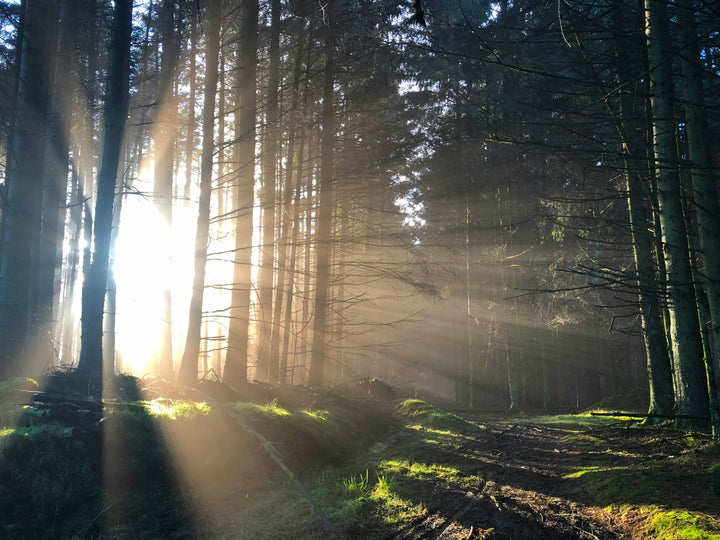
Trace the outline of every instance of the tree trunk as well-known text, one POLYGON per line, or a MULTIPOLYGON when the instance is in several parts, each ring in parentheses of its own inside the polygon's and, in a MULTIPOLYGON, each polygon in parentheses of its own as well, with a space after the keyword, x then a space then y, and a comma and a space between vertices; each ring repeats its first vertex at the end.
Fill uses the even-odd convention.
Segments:
POLYGON ((335 123, 334 112, 334 40, 329 26, 333 21, 332 13, 334 5, 328 4, 325 15, 326 33, 324 47, 325 64, 323 75, 323 97, 319 195, 319 205, 317 217, 316 280, 311 357, 308 384, 315 387, 322 387, 326 362, 326 335, 329 281, 329 269, 332 235, 335 123))
POLYGON ((236 141, 233 150, 234 209, 236 213, 234 270, 227 352, 223 380, 234 387, 247 382, 250 305, 254 199, 256 119, 257 110, 256 97, 257 31, 259 6, 257 0, 248 0, 241 3, 240 11, 238 65, 236 71, 235 89, 237 98, 234 129, 236 141))
POLYGON ((708 414, 708 396, 697 310, 689 257, 687 233, 685 228, 675 134, 677 127, 673 107, 673 84, 669 50, 668 19, 667 4, 661 0, 645 0, 646 29, 650 67, 651 99, 655 161, 657 170, 659 213, 666 264, 671 344, 675 368, 676 384, 675 392, 676 414, 701 417, 708 414))
POLYGON ((198 14, 197 3, 191 1, 190 6, 191 14, 190 33, 189 70, 188 76, 189 82, 188 107, 187 125, 186 127, 187 135, 185 153, 185 181, 183 193, 183 199, 186 207, 189 203, 192 182, 193 164, 193 156, 195 148, 195 116, 196 94, 196 58, 197 24, 198 14))
POLYGON ((218 63, 221 8, 221 0, 209 0, 207 5, 206 26, 207 47, 206 54, 206 73, 203 108, 203 138, 201 160, 200 192, 196 236, 195 241, 194 274, 185 347, 179 373, 179 380, 185 384, 195 384, 197 380, 201 338, 202 313, 209 232, 210 203, 212 190, 212 170, 213 166, 215 101, 218 79, 218 63))
POLYGON ((716 177, 713 170, 708 143, 709 137, 705 120, 706 110, 704 101, 703 74, 697 42, 698 38, 693 3, 688 0, 681 0, 676 3, 678 19, 678 34, 682 72, 682 85, 685 101, 685 116, 686 124, 695 216, 697 220, 702 269, 697 278, 707 297, 710 319, 709 330, 712 334, 709 340, 712 345, 710 354, 705 357, 713 435, 720 436, 720 405, 717 390, 717 375, 720 370, 720 208, 716 186, 716 177))
MULTIPOLYGON (((633 100, 630 92, 620 91, 620 118, 618 126, 621 138, 628 198, 628 207, 638 288, 638 296, 648 372, 650 397, 649 414, 672 414, 673 396, 672 373, 661 309, 658 296, 659 286, 656 280, 655 265, 653 259, 653 241, 650 234, 651 224, 648 218, 646 193, 639 175, 640 166, 641 146, 638 141, 638 132, 641 128, 633 118, 633 100)), ((614 39, 619 86, 623 87, 633 80, 627 65, 628 52, 625 42, 627 33, 624 27, 624 14, 621 8, 622 4, 618 4, 613 11, 614 39)))
POLYGON ((287 379, 288 360, 292 322, 292 315, 293 299, 295 292, 295 277, 297 258, 297 253, 298 233, 300 226, 300 206, 302 186, 302 172, 304 165, 304 132, 300 136, 297 164, 297 170, 295 184, 295 193, 293 209, 292 224, 292 233, 290 243, 291 248, 287 268, 286 304, 285 309, 283 343, 280 360, 280 366, 279 381, 284 384, 287 379))
POLYGON ((47 136, 47 116, 54 44, 53 38, 56 21, 54 14, 55 2, 48 0, 27 0, 25 7, 24 28, 14 130, 8 156, 6 174, 6 197, 3 247, 1 304, 3 313, 0 319, 0 377, 7 377, 26 367, 29 340, 33 336, 37 312, 38 247, 41 231, 43 161, 47 136))
MULTIPOLYGON (((169 276, 172 271, 172 242, 171 238, 172 220, 174 147, 177 136, 177 105, 174 93, 174 82, 179 50, 178 36, 175 27, 177 12, 176 0, 163 0, 158 12, 159 37, 162 47, 159 59, 160 66, 155 107, 154 138, 155 157, 154 168, 154 190, 155 204, 164 227, 162 233, 163 243, 157 247, 165 252, 165 271, 169 276)), ((172 301, 171 280, 166 280, 162 295, 161 335, 156 370, 162 377, 171 378, 173 374, 172 328, 172 301)))
POLYGON ((71 20, 71 8, 66 1, 60 6, 55 6, 55 11, 47 16, 58 17, 57 9, 61 9, 62 26, 59 30, 54 60, 53 91, 48 125, 49 133, 43 182, 42 225, 38 262, 38 313, 37 322, 42 336, 32 353, 38 368, 45 369, 55 361, 55 342, 62 274, 64 228, 66 215, 66 197, 68 185, 69 155, 69 138, 71 123, 71 98, 70 56, 74 48, 73 30, 71 20))
POLYGON ((109 256, 115 189, 128 109, 130 44, 132 24, 132 0, 116 0, 111 35, 109 67, 104 112, 104 123, 103 150, 98 185, 93 232, 94 247, 91 265, 83 286, 82 301, 82 339, 79 368, 93 375, 102 375, 103 370, 109 375, 113 373, 112 359, 107 358, 103 363, 102 346, 103 312, 108 273, 109 256))
POLYGON ((270 63, 269 67, 266 112, 265 119, 265 139, 263 143, 262 162, 262 179, 263 183, 262 196, 263 220, 261 250, 261 266, 259 272, 259 344, 256 376, 260 379, 269 380, 271 370, 274 377, 277 372, 277 360, 271 361, 271 340, 273 288, 274 268, 276 183, 277 157, 279 94, 278 89, 280 81, 280 53, 279 49, 280 23, 280 0, 271 0, 270 63))

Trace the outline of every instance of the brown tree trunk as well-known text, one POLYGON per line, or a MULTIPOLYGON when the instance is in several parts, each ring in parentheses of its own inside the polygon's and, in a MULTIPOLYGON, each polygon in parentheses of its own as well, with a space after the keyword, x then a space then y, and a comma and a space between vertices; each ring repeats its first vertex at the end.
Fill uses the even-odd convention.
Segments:
MULTIPOLYGON (((163 0, 158 12, 159 27, 162 50, 159 58, 160 66, 155 107, 154 140, 155 153, 154 172, 154 189, 155 203, 162 222, 165 227, 163 234, 163 244, 157 247, 165 251, 165 270, 168 275, 172 272, 172 243, 171 239, 173 192, 173 172, 175 143, 177 136, 177 105, 174 93, 174 84, 179 48, 178 36, 175 28, 177 15, 176 0, 163 0)), ((160 342, 156 370, 163 377, 169 378, 173 377, 172 322, 172 301, 171 280, 167 280, 162 293, 162 309, 160 342)))
POLYGON ((198 215, 195 241, 194 274, 185 347, 178 377, 183 384, 196 384, 201 343, 202 313, 209 232, 210 205, 212 189, 212 178, 214 139, 215 101, 218 81, 218 64, 221 6, 221 0, 209 0, 207 5, 206 24, 206 70, 203 112, 203 138, 201 160, 200 193, 198 205, 198 215))
POLYGON ((333 5, 329 3, 325 15, 326 33, 324 47, 325 64, 323 74, 323 97, 319 197, 319 205, 317 218, 316 269, 316 280, 311 357, 308 384, 315 387, 322 387, 326 362, 326 335, 328 300, 330 281, 329 269, 332 235, 335 126, 334 109, 334 42, 330 26, 333 21, 332 12, 333 5))
POLYGON ((262 179, 263 183, 262 196, 263 221, 261 251, 261 266, 259 270, 259 339, 257 369, 256 376, 262 380, 269 380, 272 371, 274 377, 277 371, 277 361, 271 362, 271 347, 273 287, 274 276, 275 220, 277 155, 279 96, 278 88, 280 81, 280 55, 279 46, 280 0, 272 0, 271 9, 270 59, 265 121, 265 137, 262 154, 262 179))
POLYGON ((234 129, 236 142, 233 148, 234 211, 236 215, 235 232, 235 250, 228 344, 223 380, 234 387, 247 382, 251 279, 255 165, 256 116, 257 112, 256 93, 257 31, 259 6, 257 0, 248 0, 241 3, 240 9, 238 65, 236 70, 235 89, 237 98, 234 129))

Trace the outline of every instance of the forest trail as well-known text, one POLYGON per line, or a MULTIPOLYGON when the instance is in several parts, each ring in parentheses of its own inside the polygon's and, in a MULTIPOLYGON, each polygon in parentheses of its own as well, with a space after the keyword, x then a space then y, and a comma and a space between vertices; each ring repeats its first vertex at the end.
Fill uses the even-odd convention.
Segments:
POLYGON ((348 456, 339 465, 316 470, 305 480, 336 527, 335 531, 326 529, 298 499, 298 494, 288 489, 246 509, 229 502, 215 523, 206 522, 208 537, 230 530, 244 530, 238 538, 286 538, 290 529, 295 540, 335 537, 362 540, 468 540, 665 539, 698 538, 713 540, 720 538, 720 499, 715 483, 718 448, 704 434, 681 431, 663 426, 642 426, 630 420, 617 421, 585 415, 527 417, 518 419, 447 413, 417 400, 407 400, 418 410, 398 410, 407 423, 368 445, 364 451, 348 456), (258 516, 274 516, 270 524, 259 524, 258 516))
MULTIPOLYGON (((399 532, 394 538, 445 540, 478 538, 511 539, 531 538, 536 539, 607 539, 624 537, 622 529, 599 518, 592 508, 564 496, 564 477, 595 458, 594 454, 571 449, 565 441, 569 431, 560 428, 531 424, 484 423, 486 430, 457 450, 441 447, 427 457, 436 464, 456 468, 463 472, 451 488, 444 482, 416 482, 415 491, 428 510, 428 515, 422 520, 399 532)), ((607 460, 615 459, 615 455, 607 454, 607 460)))
POLYGON ((363 385, 346 397, 335 393, 316 394, 304 388, 274 389, 266 385, 248 385, 243 395, 206 380, 198 389, 177 388, 160 379, 117 378, 122 402, 111 396, 102 405, 87 398, 87 384, 70 373, 49 377, 42 390, 18 389, 7 392, 0 412, 4 421, 0 439, 0 538, 48 538, 175 538, 179 540, 244 539, 248 540, 344 538, 356 540, 587 539, 720 540, 720 445, 705 434, 586 414, 555 416, 494 416, 446 411, 416 398, 372 397, 363 385), (291 470, 292 483, 265 451, 270 443, 291 470), (266 439, 262 445, 234 420, 236 416, 266 439), (198 400, 210 392, 216 397, 215 406, 198 400))
MULTIPOLYGON (((427 510, 424 516, 398 531, 394 539, 460 540, 479 539, 642 539, 655 536, 646 519, 658 508, 675 509, 679 498, 684 509, 702 514, 708 532, 696 538, 718 538, 711 533, 720 531, 720 508, 718 500, 699 477, 704 472, 694 460, 701 454, 696 442, 687 443, 694 437, 703 440, 703 435, 656 427, 640 427, 628 421, 592 426, 561 424, 487 422, 485 418, 463 415, 468 420, 482 424, 483 431, 458 448, 442 444, 429 447, 422 459, 436 468, 456 471, 451 480, 436 478, 416 479, 411 487, 414 499, 421 501, 427 510)), ((405 445, 413 430, 391 435, 390 443, 405 445)), ((665 538, 681 538, 671 532, 665 538)))

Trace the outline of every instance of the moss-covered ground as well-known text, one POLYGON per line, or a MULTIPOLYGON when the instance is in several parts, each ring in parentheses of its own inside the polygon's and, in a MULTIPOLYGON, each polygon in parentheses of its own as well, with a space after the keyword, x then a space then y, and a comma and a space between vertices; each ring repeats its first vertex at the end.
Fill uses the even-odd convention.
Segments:
POLYGON ((563 539, 575 538, 720 539, 720 444, 703 434, 676 430, 664 425, 644 426, 632 420, 585 415, 489 417, 444 411, 418 399, 396 399, 387 391, 373 394, 360 385, 342 393, 316 394, 307 390, 253 385, 235 391, 210 382, 193 389, 178 389, 158 379, 117 378, 101 398, 93 381, 78 380, 71 374, 60 374, 38 383, 24 378, 0 383, 0 539, 128 538, 292 539, 339 538, 375 539, 389 538, 468 539, 474 538, 563 539))

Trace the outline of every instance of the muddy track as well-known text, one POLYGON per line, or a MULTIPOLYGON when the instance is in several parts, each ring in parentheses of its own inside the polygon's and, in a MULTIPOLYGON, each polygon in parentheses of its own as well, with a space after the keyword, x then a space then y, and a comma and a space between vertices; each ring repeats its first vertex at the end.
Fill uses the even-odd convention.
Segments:
POLYGON ((547 426, 527 424, 486 424, 487 430, 455 452, 445 451, 433 456, 435 461, 461 465, 463 471, 471 471, 474 484, 460 482, 460 486, 435 485, 419 482, 416 487, 429 513, 421 520, 390 537, 394 539, 437 540, 484 538, 489 539, 597 539, 602 540, 622 537, 621 531, 615 530, 592 516, 593 512, 583 505, 563 497, 563 476, 587 460, 586 455, 566 448, 562 440, 567 431, 547 426))

